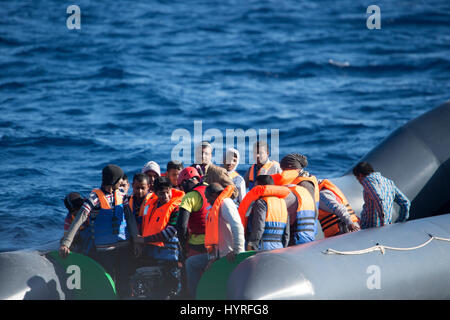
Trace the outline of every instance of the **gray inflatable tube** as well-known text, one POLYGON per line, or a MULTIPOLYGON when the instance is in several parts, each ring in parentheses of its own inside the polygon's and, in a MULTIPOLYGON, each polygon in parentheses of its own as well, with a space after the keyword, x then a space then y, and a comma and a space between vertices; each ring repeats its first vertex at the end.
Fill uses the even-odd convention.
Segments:
MULTIPOLYGON (((450 101, 399 128, 362 159, 372 164, 375 170, 392 179, 412 202, 409 221, 320 240, 307 244, 257 254, 243 261, 233 272, 228 282, 227 295, 229 299, 450 299, 450 242, 440 239, 431 239, 431 236, 450 239, 450 216, 449 212, 450 192, 450 101), (372 247, 378 244, 407 250, 398 250, 385 249, 384 254, 379 250, 363 253, 359 250, 372 247), (352 254, 326 254, 328 248, 342 252, 357 251, 352 254)), ((350 171, 342 177, 332 180, 346 195, 355 212, 359 215, 363 205, 362 188, 350 171)), ((399 217, 396 206, 393 221, 399 217)))
MULTIPOLYGON (((412 200, 411 221, 320 240, 311 243, 268 252, 261 252, 243 261, 233 272, 228 282, 227 294, 229 299, 450 299, 450 242, 435 239, 420 248, 402 251, 386 249, 384 254, 379 251, 351 255, 329 254, 323 253, 328 249, 347 251, 366 249, 377 244, 401 248, 415 247, 431 240, 430 235, 443 238, 450 238, 450 214, 443 214, 450 211, 450 101, 443 105, 421 116, 395 131, 363 159, 369 161, 377 171, 394 180, 399 188, 412 200)), ((0 299, 71 299, 70 294, 61 290, 62 271, 38 250, 0 253, 0 299)), ((331 179, 346 195, 358 215, 363 205, 362 188, 349 171, 343 177, 331 179)), ((57 249, 57 242, 50 247, 44 249, 57 249)), ((398 216, 394 213, 394 221, 398 216)))

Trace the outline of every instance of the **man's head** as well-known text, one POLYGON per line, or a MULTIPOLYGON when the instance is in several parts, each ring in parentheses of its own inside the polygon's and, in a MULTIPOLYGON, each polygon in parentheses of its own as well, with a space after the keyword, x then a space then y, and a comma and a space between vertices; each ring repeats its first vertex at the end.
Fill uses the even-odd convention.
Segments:
POLYGON ((102 171, 102 186, 109 189, 109 188, 113 191, 117 190, 119 188, 122 178, 124 174, 123 170, 118 166, 113 164, 108 164, 110 165, 105 166, 102 171))
POLYGON ((181 162, 177 161, 169 161, 167 165, 167 171, 166 169, 167 175, 167 176, 170 180, 173 186, 177 186, 178 185, 177 183, 178 177, 180 173, 183 169, 183 165, 181 162))
POLYGON ((80 194, 76 192, 72 192, 67 195, 64 199, 64 204, 70 214, 74 215, 79 211, 83 204, 85 200, 80 194))
POLYGON ((170 180, 166 177, 158 177, 155 179, 154 186, 154 191, 157 197, 160 204, 163 205, 170 201, 172 197, 172 185, 170 180))
POLYGON ((207 165, 211 164, 212 154, 212 147, 210 143, 206 141, 204 141, 197 147, 195 156, 197 160, 195 161, 200 161, 199 157, 201 157, 201 164, 203 165, 207 165))
POLYGON ((253 155, 254 159, 258 165, 261 165, 268 161, 269 155, 269 148, 267 142, 263 140, 259 141, 258 141, 254 144, 253 151, 253 155))
POLYGON ((210 202, 211 206, 224 189, 219 183, 213 183, 209 185, 208 186, 205 190, 205 196, 209 204, 210 202))
POLYGON ((134 175, 133 180, 132 186, 133 188, 133 194, 135 198, 141 199, 145 197, 149 191, 149 179, 147 175, 143 173, 138 173, 134 175))
POLYGON ((353 169, 353 173, 357 180, 361 183, 363 179, 374 171, 373 167, 367 162, 359 162, 353 169))
POLYGON ((299 154, 292 153, 285 156, 280 162, 280 166, 283 171, 286 170, 296 170, 300 173, 299 174, 303 172, 303 169, 307 167, 308 165, 308 161, 306 156, 299 154))
POLYGON ((119 188, 123 190, 124 194, 127 195, 129 190, 130 185, 129 182, 128 178, 126 174, 124 174, 121 181, 119 185, 119 188))
POLYGON ((273 178, 269 175, 260 175, 256 177, 255 181, 255 185, 274 185, 274 183, 273 178))
POLYGON ((230 172, 234 170, 237 166, 239 161, 239 151, 233 148, 228 148, 224 156, 223 165, 223 166, 226 170, 230 172))
POLYGON ((160 176, 160 167, 157 163, 153 161, 149 161, 143 167, 141 172, 145 174, 149 177, 149 189, 152 190, 153 190, 153 184, 156 178, 160 176))
POLYGON ((197 170, 193 167, 187 167, 180 172, 179 177, 178 175, 177 185, 182 187, 185 193, 191 191, 193 187, 200 183, 200 176, 197 170))

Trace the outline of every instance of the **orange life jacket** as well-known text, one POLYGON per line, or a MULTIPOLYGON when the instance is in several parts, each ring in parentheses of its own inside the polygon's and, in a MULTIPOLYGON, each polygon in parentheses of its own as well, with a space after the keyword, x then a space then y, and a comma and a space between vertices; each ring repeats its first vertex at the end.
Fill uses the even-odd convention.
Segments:
MULTIPOLYGON (((158 233, 165 229, 170 219, 172 212, 178 208, 184 196, 184 192, 173 188, 171 190, 172 194, 172 198, 165 204, 157 208, 158 198, 155 193, 151 197, 147 202, 143 213, 142 230, 142 236, 145 237, 153 235, 158 233)), ((162 247, 165 244, 162 242, 153 242, 149 244, 162 247)))
POLYGON ((282 238, 286 228, 290 228, 287 225, 287 221, 288 215, 286 203, 283 199, 275 196, 270 196, 260 198, 265 201, 267 205, 267 211, 264 228, 264 231, 262 235, 258 250, 270 250, 282 248, 283 246, 282 238))
POLYGON ((297 199, 298 206, 297 208, 295 221, 290 221, 290 222, 294 229, 291 229, 293 242, 295 244, 300 244, 316 240, 315 239, 317 229, 317 225, 315 208, 316 208, 314 199, 308 190, 302 186, 293 184, 287 186, 293 193, 297 199))
POLYGON ((276 164, 280 165, 279 164, 279 163, 273 160, 268 160, 258 171, 255 176, 255 170, 256 164, 253 164, 250 169, 249 174, 249 189, 251 189, 254 187, 255 179, 258 176, 263 174, 267 174, 268 171, 276 164))
POLYGON ((229 198, 232 196, 234 189, 234 185, 230 185, 225 188, 217 198, 207 214, 206 218, 205 235, 205 247, 207 248, 208 252, 212 252, 213 246, 218 244, 219 238, 219 211, 224 200, 224 199, 229 198))
POLYGON ((132 195, 129 199, 128 205, 129 205, 130 212, 134 214, 135 217, 138 230, 141 231, 142 221, 143 214, 145 207, 146 204, 153 194, 152 192, 149 192, 142 201, 139 210, 139 212, 134 212, 133 206, 134 204, 134 195, 132 195))
POLYGON ((290 190, 286 186, 264 185, 258 185, 251 189, 246 195, 240 204, 238 211, 245 230, 247 225, 247 213, 250 208, 251 204, 255 201, 263 197, 271 197, 286 198, 290 194, 290 190))
POLYGON ((133 210, 134 195, 132 195, 130 196, 128 204, 131 212, 135 214, 135 217, 142 217, 143 215, 144 209, 146 204, 153 194, 152 192, 149 192, 145 197, 142 202, 138 213, 134 213, 133 210))
POLYGON ((280 173, 271 175, 274 181, 274 185, 286 185, 293 184, 297 185, 304 181, 309 181, 313 183, 314 187, 314 200, 318 209, 319 205, 320 197, 320 192, 317 179, 315 176, 306 177, 298 176, 297 170, 293 169, 287 169, 289 170, 284 170, 280 173))
MULTIPOLYGON (((340 220, 336 215, 331 213, 324 210, 319 210, 319 220, 321 224, 323 232, 325 237, 330 237, 339 234, 341 231, 339 222, 340 220)), ((353 222, 359 222, 359 218, 355 214, 347 199, 341 190, 337 186, 327 179, 323 179, 319 185, 319 190, 326 189, 331 191, 336 197, 337 201, 345 206, 353 222)))

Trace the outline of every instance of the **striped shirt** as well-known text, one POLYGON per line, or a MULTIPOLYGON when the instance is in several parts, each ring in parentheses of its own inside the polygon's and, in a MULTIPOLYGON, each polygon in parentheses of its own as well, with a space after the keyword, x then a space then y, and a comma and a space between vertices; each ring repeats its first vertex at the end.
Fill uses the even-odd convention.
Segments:
MULTIPOLYGON (((81 208, 71 223, 62 240, 61 239, 61 244, 70 247, 78 230, 87 222, 91 215, 94 219, 99 212, 101 208, 100 200, 95 192, 91 192, 88 198, 83 204, 81 208)), ((112 208, 115 206, 114 193, 107 193, 103 191, 108 202, 112 208)), ((128 207, 128 197, 123 197, 123 204, 124 208, 128 207)), ((127 215, 125 212, 127 222, 129 225, 129 220, 127 215)), ((132 231, 131 237, 135 236, 132 231)), ((133 230, 136 228, 134 226, 133 230)), ((124 194, 121 195, 124 196, 124 194)))
POLYGON ((411 204, 407 197, 396 187, 393 181, 384 177, 378 172, 373 172, 364 178, 361 182, 363 187, 364 205, 361 214, 361 228, 363 229, 382 226, 392 223, 393 203, 396 202, 400 207, 400 209, 398 221, 404 221, 408 219, 410 206, 411 204))

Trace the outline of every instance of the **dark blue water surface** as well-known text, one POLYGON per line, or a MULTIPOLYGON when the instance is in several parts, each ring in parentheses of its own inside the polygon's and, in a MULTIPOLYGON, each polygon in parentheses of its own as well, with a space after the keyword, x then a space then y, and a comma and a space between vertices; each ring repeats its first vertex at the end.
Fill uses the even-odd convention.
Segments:
POLYGON ((101 183, 101 168, 110 162, 120 165, 131 178, 148 160, 154 160, 165 166, 176 143, 171 141, 171 134, 179 127, 193 133, 195 120, 202 120, 203 130, 216 128, 225 134, 225 129, 279 129, 279 156, 292 152, 304 153, 310 160, 309 170, 320 177, 335 177, 340 175, 391 132, 408 121, 448 100, 450 85, 450 1, 292 1, 81 1, 23 1, 0 2, 0 180, 3 186, 0 202, 0 251, 32 247, 61 237, 65 212, 62 200, 67 192, 76 191, 86 194, 101 183), (381 30, 370 30, 366 28, 367 6, 377 4, 381 10, 381 30), (68 30, 66 9, 73 3, 81 8, 81 30, 68 30))

